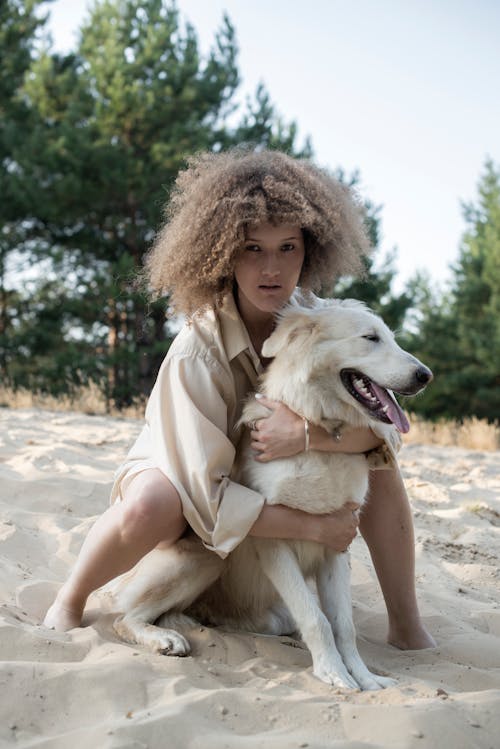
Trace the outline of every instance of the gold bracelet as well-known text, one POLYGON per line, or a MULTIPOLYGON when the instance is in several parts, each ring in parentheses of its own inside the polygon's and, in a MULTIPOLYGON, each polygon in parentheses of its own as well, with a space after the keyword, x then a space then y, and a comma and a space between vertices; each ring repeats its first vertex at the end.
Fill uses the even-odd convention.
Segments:
POLYGON ((309 423, 307 419, 308 418, 302 417, 304 422, 304 429, 305 443, 304 452, 308 452, 310 448, 310 438, 309 423))

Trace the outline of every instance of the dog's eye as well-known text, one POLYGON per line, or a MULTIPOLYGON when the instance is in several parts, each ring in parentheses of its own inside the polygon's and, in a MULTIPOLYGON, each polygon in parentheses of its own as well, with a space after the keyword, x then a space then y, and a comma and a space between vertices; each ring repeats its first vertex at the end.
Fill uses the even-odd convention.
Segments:
POLYGON ((372 342, 380 342, 380 337, 376 334, 371 334, 363 336, 363 338, 372 342))

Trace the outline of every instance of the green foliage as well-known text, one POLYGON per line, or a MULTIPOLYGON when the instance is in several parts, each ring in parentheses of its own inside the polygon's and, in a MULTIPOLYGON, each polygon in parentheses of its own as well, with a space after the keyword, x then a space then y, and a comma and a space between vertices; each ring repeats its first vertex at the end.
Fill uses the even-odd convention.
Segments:
POLYGON ((500 173, 489 160, 479 183, 479 196, 476 204, 465 205, 463 211, 467 226, 463 237, 458 261, 453 268, 453 278, 449 294, 440 298, 431 292, 428 279, 418 278, 415 285, 419 314, 416 331, 410 338, 409 347, 434 371, 435 381, 419 399, 411 403, 411 407, 425 416, 433 418, 445 416, 458 419, 473 415, 491 421, 500 420, 500 173))
MULTIPOLYGON (((36 41, 43 25, 39 0, 4 0, 0 5, 0 193, 0 374, 4 383, 60 395, 92 380, 99 383, 109 402, 125 406, 138 394, 149 392, 170 340, 162 303, 150 304, 134 283, 144 255, 158 227, 175 176, 191 153, 205 149, 220 150, 244 142, 310 157, 310 141, 298 149, 296 123, 286 124, 277 114, 265 88, 260 86, 241 112, 234 102, 239 80, 235 31, 225 16, 208 55, 201 56, 194 28, 182 23, 176 4, 167 0, 97 0, 81 30, 79 44, 71 54, 57 55, 36 41)), ((396 330, 402 330, 402 342, 435 371, 436 379, 425 394, 407 404, 429 418, 475 416, 500 419, 499 357, 500 343, 500 175, 489 160, 480 180, 478 202, 463 207, 467 225, 449 293, 434 292, 427 276, 417 275, 400 294, 392 290, 396 273, 393 252, 378 260, 380 209, 366 202, 366 221, 375 251, 363 279, 344 278, 324 293, 362 298, 396 330)))
POLYGON ((341 278, 334 289, 334 296, 341 298, 353 298, 362 300, 375 312, 380 315, 391 329, 399 331, 403 325, 407 314, 413 302, 413 298, 410 287, 398 294, 393 291, 392 286, 397 272, 394 265, 395 252, 385 254, 382 260, 382 267, 376 268, 374 257, 364 258, 365 272, 360 278, 341 278))
POLYGON ((22 226, 33 262, 50 260, 50 278, 40 279, 29 315, 23 315, 3 348, 11 350, 23 340, 15 369, 5 373, 13 384, 60 391, 74 387, 90 376, 99 380, 118 405, 126 405, 136 394, 149 391, 169 341, 162 304, 149 304, 134 284, 144 256, 157 228, 174 178, 189 154, 200 150, 225 148, 245 140, 261 146, 279 147, 294 152, 297 126, 284 124, 276 114, 265 89, 261 86, 236 125, 229 125, 237 113, 233 98, 239 82, 235 33, 229 19, 225 16, 208 55, 201 57, 194 28, 182 24, 175 4, 159 0, 102 0, 96 3, 82 29, 78 49, 64 57, 41 49, 25 77, 21 74, 11 94, 24 101, 26 119, 21 138, 10 144, 9 192, 14 196, 12 214, 22 226), (78 330, 78 341, 71 333, 78 330))
POLYGON ((29 107, 20 93, 25 76, 31 64, 37 33, 44 20, 35 13, 41 0, 3 0, 0 4, 0 213, 1 220, 0 237, 0 377, 4 383, 9 380, 10 372, 9 366, 15 357, 17 349, 16 327, 19 308, 23 300, 19 290, 15 288, 11 276, 22 258, 23 245, 26 239, 26 229, 21 220, 25 203, 23 192, 14 176, 19 168, 12 155, 21 147, 26 134, 30 117, 29 107))

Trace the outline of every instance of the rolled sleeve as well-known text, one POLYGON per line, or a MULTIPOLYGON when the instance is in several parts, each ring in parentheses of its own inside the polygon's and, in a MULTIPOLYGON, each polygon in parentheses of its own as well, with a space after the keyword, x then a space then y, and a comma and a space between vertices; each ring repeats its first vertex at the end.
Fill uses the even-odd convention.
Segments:
POLYGON ((231 386, 230 378, 218 362, 208 356, 180 354, 167 358, 162 367, 147 407, 146 418, 149 425, 153 461, 173 483, 180 495, 185 519, 207 547, 224 557, 238 545, 248 533, 261 511, 265 501, 262 495, 231 480, 230 476, 235 456, 235 447, 227 435, 228 430, 227 417, 231 386))

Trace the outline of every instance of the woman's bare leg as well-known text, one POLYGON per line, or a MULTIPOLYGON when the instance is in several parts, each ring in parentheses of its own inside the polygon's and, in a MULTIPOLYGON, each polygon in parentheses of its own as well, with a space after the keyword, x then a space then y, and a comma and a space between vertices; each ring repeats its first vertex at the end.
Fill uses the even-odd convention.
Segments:
POLYGON ((375 470, 370 472, 370 484, 369 497, 363 508, 360 519, 360 530, 369 548, 386 603, 389 620, 388 642, 401 649, 418 649, 437 646, 421 621, 416 597, 415 582, 415 544, 411 509, 402 478, 398 468, 393 470, 375 470))
POLYGON ((186 527, 179 495, 173 485, 159 469, 149 469, 138 474, 130 483, 123 499, 110 506, 98 519, 85 539, 74 567, 46 615, 44 625, 62 632, 80 624, 87 597, 94 591, 112 579, 132 568, 142 557, 161 542, 172 544, 181 536, 186 527))

